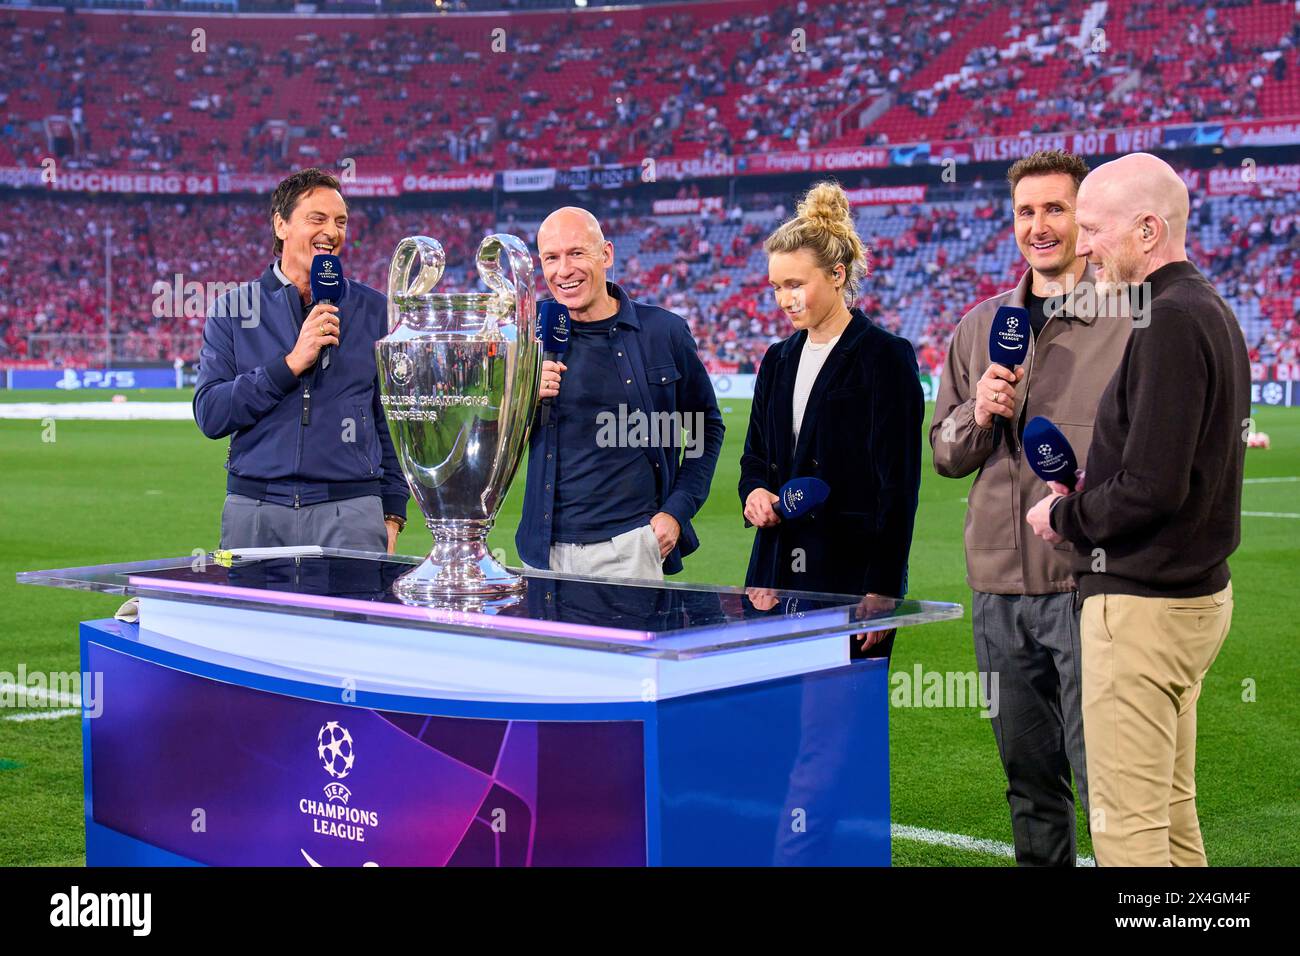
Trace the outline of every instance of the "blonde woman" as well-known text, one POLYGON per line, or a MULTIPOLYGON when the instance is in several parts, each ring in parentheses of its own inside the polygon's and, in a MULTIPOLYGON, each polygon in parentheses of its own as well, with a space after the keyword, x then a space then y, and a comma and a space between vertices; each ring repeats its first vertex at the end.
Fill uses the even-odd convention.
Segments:
POLYGON ((855 230, 847 197, 839 184, 824 182, 813 186, 798 205, 797 214, 766 239, 770 284, 777 304, 795 328, 792 335, 768 348, 758 372, 739 485, 746 521, 757 528, 745 586, 901 598, 907 590, 907 565, 919 488, 924 406, 914 350, 909 342, 882 329, 854 305, 870 254, 855 230), (818 477, 830 486, 829 498, 812 512, 785 522, 775 507, 779 488, 795 477, 818 477))

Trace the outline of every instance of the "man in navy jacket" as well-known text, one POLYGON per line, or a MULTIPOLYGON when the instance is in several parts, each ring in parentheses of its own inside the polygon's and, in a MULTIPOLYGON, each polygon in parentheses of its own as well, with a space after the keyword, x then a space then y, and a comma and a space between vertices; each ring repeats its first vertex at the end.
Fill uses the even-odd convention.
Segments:
POLYGON ((553 413, 541 411, 531 433, 525 499, 515 542, 522 560, 532 567, 603 577, 659 579, 682 569, 682 559, 700 546, 691 521, 707 497, 725 433, 711 382, 685 320, 663 309, 637 302, 605 276, 613 261, 613 248, 589 211, 567 206, 551 214, 538 230, 539 255, 548 289, 572 316, 569 350, 561 362, 545 362, 539 395, 554 402, 553 413))
POLYGON ((281 181, 272 198, 275 260, 259 279, 217 300, 205 323, 193 409, 200 430, 213 440, 229 436, 227 494, 221 521, 221 548, 314 545, 391 553, 404 521, 409 493, 396 456, 380 402, 374 343, 387 333, 386 296, 358 282, 344 279, 337 302, 311 304, 310 272, 316 253, 339 254, 344 245, 348 212, 334 177, 318 169, 304 169, 281 181), (328 363, 320 354, 331 347, 328 363))

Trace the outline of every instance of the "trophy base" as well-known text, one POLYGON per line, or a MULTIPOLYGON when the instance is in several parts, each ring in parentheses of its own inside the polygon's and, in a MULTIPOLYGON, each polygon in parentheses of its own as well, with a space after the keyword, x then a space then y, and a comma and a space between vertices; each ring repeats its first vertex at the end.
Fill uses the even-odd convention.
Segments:
POLYGON ((503 567, 488 551, 484 540, 476 538, 436 539, 434 548, 421 564, 394 582, 392 591, 405 604, 420 606, 445 606, 450 599, 496 598, 521 593, 526 589, 526 580, 503 567))

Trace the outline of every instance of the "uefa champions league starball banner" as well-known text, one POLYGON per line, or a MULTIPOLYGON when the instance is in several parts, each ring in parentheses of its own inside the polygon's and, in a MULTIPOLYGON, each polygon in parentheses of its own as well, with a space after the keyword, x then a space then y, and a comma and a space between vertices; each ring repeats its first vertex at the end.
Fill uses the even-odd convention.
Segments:
POLYGON ((213 865, 327 866, 560 865, 641 866, 647 861, 642 722, 633 720, 547 721, 481 719, 383 711, 281 695, 198 677, 91 643, 88 668, 103 675, 104 711, 93 722, 87 765, 94 823, 192 861, 213 865))

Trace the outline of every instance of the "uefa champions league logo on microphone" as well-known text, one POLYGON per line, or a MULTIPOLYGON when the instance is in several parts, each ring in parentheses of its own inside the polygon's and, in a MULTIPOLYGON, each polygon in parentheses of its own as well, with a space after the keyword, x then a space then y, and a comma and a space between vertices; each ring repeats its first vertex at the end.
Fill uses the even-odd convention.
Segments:
POLYGON ((788 489, 785 494, 785 506, 787 510, 793 510, 798 502, 802 501, 804 494, 803 489, 788 489))
POLYGON ((336 721, 330 721, 321 727, 318 733, 318 756, 321 760, 325 770, 330 776, 340 780, 348 776, 353 767, 355 760, 353 740, 348 730, 336 721))
POLYGON ((1036 447, 1039 457, 1039 465, 1042 470, 1048 472, 1055 472, 1061 470, 1065 464, 1065 456, 1059 452, 1055 452, 1051 445, 1047 443, 1041 443, 1036 447))
POLYGON ((1011 351, 1021 351, 1024 347, 1023 334, 1018 331, 1019 320, 1013 316, 1006 320, 1006 328, 998 333, 998 337, 1003 347, 1011 351))

